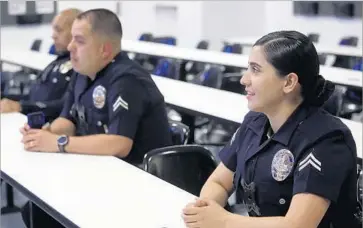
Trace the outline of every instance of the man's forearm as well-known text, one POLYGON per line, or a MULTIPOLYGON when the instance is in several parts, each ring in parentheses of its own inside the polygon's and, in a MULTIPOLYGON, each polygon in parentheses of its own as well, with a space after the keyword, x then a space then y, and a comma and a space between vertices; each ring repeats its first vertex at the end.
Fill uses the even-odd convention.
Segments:
POLYGON ((83 154, 98 155, 106 155, 122 157, 126 157, 131 149, 124 140, 122 136, 114 135, 99 134, 97 135, 83 136, 79 137, 75 136, 69 138, 69 143, 65 148, 66 152, 83 154))
POLYGON ((52 124, 46 128, 46 129, 55 134, 60 135, 66 135, 71 136, 75 135, 75 127, 73 123, 69 120, 65 118, 61 117, 58 118, 52 122, 52 124))
POLYGON ((219 184, 213 181, 207 181, 205 185, 203 187, 201 191, 200 196, 202 198, 206 198, 211 199, 215 201, 223 207, 225 206, 228 199, 228 192, 219 184))

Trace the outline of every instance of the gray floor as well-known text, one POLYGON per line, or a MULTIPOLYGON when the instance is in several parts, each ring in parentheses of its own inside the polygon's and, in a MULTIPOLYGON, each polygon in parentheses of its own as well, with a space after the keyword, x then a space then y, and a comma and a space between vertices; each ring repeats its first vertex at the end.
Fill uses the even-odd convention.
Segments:
MULTIPOLYGON (((11 213, 13 214, 1 215, 0 223, 0 227, 3 228, 26 228, 22 220, 20 213, 11 213)), ((23 206, 26 202, 27 200, 22 194, 15 190, 14 191, 14 197, 15 205, 19 206, 23 206)), ((5 185, 3 182, 1 185, 1 207, 2 207, 7 204, 6 203, 6 196, 5 185)))

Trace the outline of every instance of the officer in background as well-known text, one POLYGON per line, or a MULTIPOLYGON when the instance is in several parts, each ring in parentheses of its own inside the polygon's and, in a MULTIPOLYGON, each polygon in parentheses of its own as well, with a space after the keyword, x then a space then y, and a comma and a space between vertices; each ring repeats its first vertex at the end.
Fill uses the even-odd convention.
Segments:
POLYGON ((42 111, 45 115, 48 122, 58 117, 63 107, 66 90, 71 78, 73 71, 70 59, 70 55, 67 49, 68 45, 72 39, 71 32, 72 23, 80 12, 78 9, 68 9, 59 13, 52 21, 52 31, 53 29, 52 37, 57 55, 57 58, 46 67, 37 80, 36 84, 32 85, 28 96, 6 96, 1 100, 0 107, 1 113, 18 112, 26 114, 37 111, 42 111))
POLYGON ((356 146, 350 130, 341 120, 325 112, 321 107, 334 90, 334 85, 319 75, 319 60, 315 47, 305 35, 295 31, 281 31, 268 34, 257 41, 253 47, 249 59, 249 68, 240 81, 246 87, 249 112, 228 145, 220 153, 221 163, 209 178, 203 187, 198 200, 187 205, 183 212, 183 217, 187 227, 211 228, 232 227, 279 228, 283 227, 354 228, 361 227, 355 215, 357 206, 357 161, 356 146), (229 195, 234 189, 241 203, 245 204, 249 217, 233 214, 222 208, 226 203, 229 195))

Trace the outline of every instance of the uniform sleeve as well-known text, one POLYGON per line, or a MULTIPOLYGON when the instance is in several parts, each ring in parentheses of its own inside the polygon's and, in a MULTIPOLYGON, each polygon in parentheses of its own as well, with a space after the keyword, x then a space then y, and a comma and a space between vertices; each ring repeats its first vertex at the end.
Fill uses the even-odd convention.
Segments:
POLYGON ((63 105, 66 97, 64 93, 64 96, 60 99, 53 100, 49 101, 40 102, 25 100, 21 100, 20 102, 22 109, 22 113, 25 114, 32 113, 30 112, 42 111, 48 120, 49 119, 54 118, 54 117, 59 115, 62 110, 63 105))
POLYGON ((111 85, 110 92, 109 90, 107 97, 108 102, 109 124, 109 128, 108 134, 114 134, 124 136, 133 139, 136 133, 139 122, 143 115, 147 104, 146 95, 146 90, 136 78, 132 75, 127 75, 120 77, 115 81, 111 85))
POLYGON ((221 161, 227 168, 233 172, 237 171, 236 170, 237 162, 237 153, 238 147, 240 143, 241 137, 241 131, 243 131, 243 123, 236 131, 227 145, 220 151, 219 156, 221 160, 221 161))
POLYGON ((61 117, 65 118, 73 122, 73 123, 77 123, 72 115, 71 110, 74 103, 74 92, 77 76, 77 75, 78 74, 74 73, 71 78, 71 79, 70 83, 69 83, 65 94, 63 99, 63 108, 61 113, 60 116, 61 117))
POLYGON ((342 136, 336 136, 325 139, 310 149, 306 151, 299 161, 297 161, 297 165, 294 174, 294 179, 293 194, 304 193, 309 193, 317 195, 327 199, 333 202, 336 202, 339 196, 343 184, 348 175, 355 171, 355 165, 354 152, 350 149, 342 136))

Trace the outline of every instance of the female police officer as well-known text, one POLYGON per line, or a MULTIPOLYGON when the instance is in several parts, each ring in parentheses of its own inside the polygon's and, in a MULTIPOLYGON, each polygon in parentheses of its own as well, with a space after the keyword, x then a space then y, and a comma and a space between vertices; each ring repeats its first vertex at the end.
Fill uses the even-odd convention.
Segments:
POLYGON ((319 61, 315 47, 306 36, 295 31, 281 31, 268 34, 257 41, 253 47, 249 59, 249 68, 240 81, 246 87, 249 112, 229 144, 220 153, 221 163, 203 186, 199 199, 187 205, 183 212, 183 219, 188 227, 225 227, 272 228, 317 227, 321 228, 356 227, 354 213, 356 202, 356 147, 350 131, 339 119, 326 113, 320 107, 329 97, 334 89, 334 85, 319 75, 319 61), (246 205, 250 218, 229 213, 220 206, 225 206, 229 193, 235 190, 238 198, 246 205))

